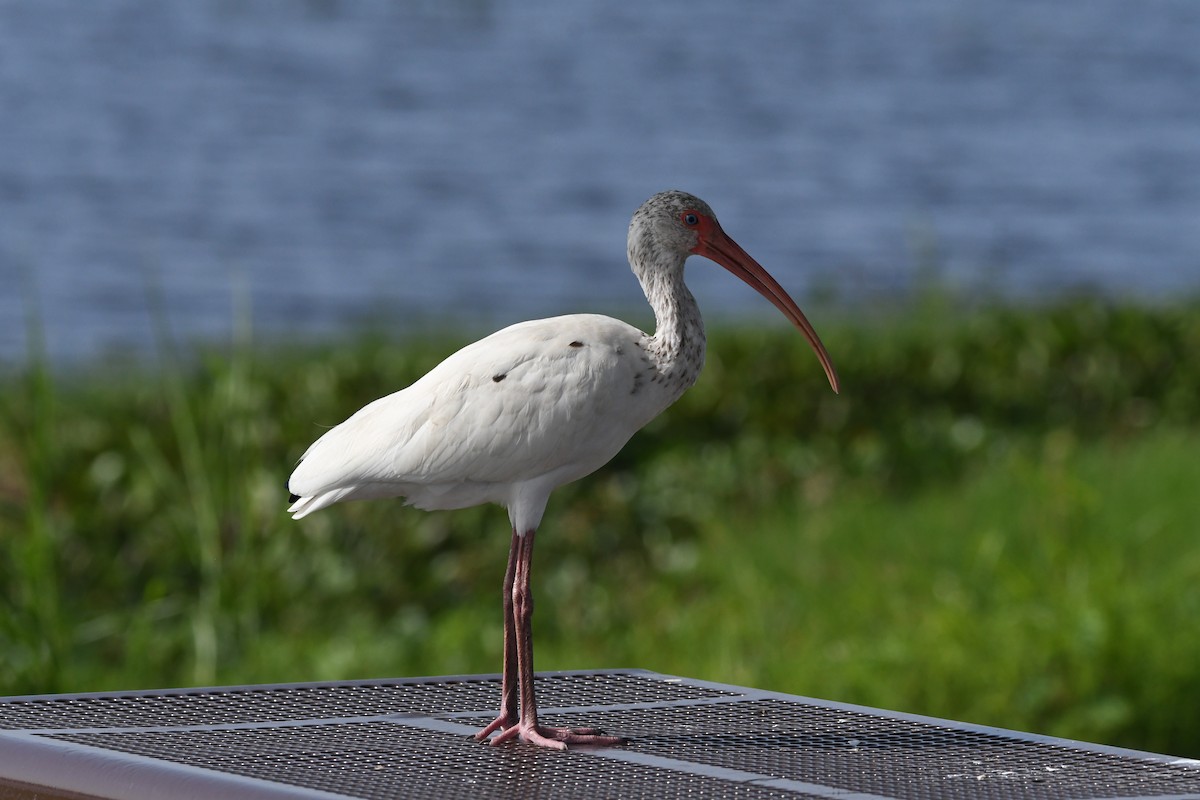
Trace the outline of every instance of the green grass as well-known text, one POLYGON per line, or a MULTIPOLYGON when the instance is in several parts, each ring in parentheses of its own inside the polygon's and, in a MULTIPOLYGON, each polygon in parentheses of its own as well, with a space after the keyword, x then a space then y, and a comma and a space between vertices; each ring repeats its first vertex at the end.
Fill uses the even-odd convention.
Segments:
MULTIPOLYGON (((1184 755, 1200 756, 1200 719, 1187 712, 1200 694, 1200 558, 1196 532, 1200 479, 1200 307, 1151 309, 1078 302, 1039 310, 985 309, 957 316, 922 309, 910 320, 820 326, 843 375, 844 394, 833 396, 802 339, 786 328, 716 330, 702 382, 599 473, 556 493, 539 536, 535 567, 539 669, 629 666, 1184 755)), ((367 333, 353 341, 296 349, 246 345, 202 354, 187 368, 110 364, 57 376, 35 364, 0 381, 0 694, 497 671, 500 651, 499 588, 509 538, 504 512, 496 508, 426 514, 386 502, 346 504, 296 523, 286 517, 283 481, 306 444, 366 401, 408 383, 460 343, 449 337, 403 345, 367 333)))
MULTIPOLYGON (((1196 547, 1195 520, 1200 518, 1200 436, 1160 432, 1129 443, 1075 446, 1055 438, 1046 444, 1054 452, 1013 455, 982 470, 959 486, 931 488, 903 500, 858 487, 836 491, 815 506, 793 496, 750 521, 732 509, 713 515, 702 538, 674 561, 696 566, 683 575, 620 589, 619 627, 628 627, 631 637, 617 647, 604 635, 542 649, 555 662, 579 648, 592 660, 620 657, 666 671, 884 707, 1102 741, 1196 752, 1198 728, 1192 717, 1169 712, 1177 704, 1200 693, 1195 620, 1200 617, 1200 548, 1196 547)), ((568 610, 557 635, 577 640, 568 610)))

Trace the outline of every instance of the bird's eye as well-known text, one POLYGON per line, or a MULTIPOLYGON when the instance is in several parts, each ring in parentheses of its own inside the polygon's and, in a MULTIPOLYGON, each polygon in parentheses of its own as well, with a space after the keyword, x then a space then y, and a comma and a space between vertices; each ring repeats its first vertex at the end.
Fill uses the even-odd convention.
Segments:
POLYGON ((697 214, 693 212, 686 212, 681 215, 681 218, 684 224, 690 227, 695 227, 699 222, 699 218, 697 214))

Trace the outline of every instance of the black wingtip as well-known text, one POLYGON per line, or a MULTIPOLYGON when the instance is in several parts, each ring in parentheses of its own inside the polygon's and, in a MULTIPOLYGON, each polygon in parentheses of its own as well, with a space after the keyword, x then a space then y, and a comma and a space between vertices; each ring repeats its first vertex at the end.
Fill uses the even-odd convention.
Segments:
POLYGON ((300 499, 300 496, 290 492, 290 488, 285 484, 285 488, 289 488, 289 502, 294 503, 300 499))

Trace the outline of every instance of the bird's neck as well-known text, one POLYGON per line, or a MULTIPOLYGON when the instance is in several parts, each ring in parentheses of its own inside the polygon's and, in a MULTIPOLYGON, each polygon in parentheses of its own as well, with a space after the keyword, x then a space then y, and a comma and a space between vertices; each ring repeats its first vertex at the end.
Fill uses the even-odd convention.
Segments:
POLYGON ((656 328, 647 345, 647 352, 653 361, 659 376, 658 380, 669 389, 672 402, 695 383, 703 366, 705 355, 705 333, 702 318, 696 300, 684 283, 682 261, 677 269, 648 272, 639 277, 656 319, 656 328))

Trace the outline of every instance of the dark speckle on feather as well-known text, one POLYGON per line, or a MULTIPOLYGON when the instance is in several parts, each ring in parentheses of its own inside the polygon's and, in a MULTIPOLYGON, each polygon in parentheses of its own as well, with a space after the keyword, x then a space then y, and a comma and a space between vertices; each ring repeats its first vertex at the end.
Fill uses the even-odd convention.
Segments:
POLYGON ((508 376, 505 374, 497 374, 492 377, 493 382, 499 383, 504 380, 508 376))
POLYGON ((577 340, 570 342, 569 346, 573 348, 579 348, 584 346, 582 342, 577 340))

